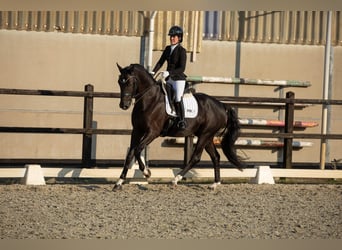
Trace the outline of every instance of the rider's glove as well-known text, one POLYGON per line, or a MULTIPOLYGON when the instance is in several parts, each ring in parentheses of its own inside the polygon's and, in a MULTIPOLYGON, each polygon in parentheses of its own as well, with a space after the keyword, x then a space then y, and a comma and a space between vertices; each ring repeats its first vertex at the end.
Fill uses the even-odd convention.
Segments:
POLYGON ((169 72, 167 71, 163 71, 162 75, 165 80, 169 75, 169 72))

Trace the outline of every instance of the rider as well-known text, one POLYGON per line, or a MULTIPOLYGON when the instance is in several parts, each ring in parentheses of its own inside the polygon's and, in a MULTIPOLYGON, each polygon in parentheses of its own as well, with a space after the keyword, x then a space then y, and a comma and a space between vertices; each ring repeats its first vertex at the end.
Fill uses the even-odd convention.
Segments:
POLYGON ((181 27, 177 26, 172 26, 169 31, 168 35, 170 36, 170 45, 166 46, 159 60, 154 67, 153 72, 157 72, 161 68, 165 61, 167 61, 167 69, 163 72, 163 76, 169 84, 170 83, 175 92, 175 104, 176 112, 179 118, 177 125, 180 129, 185 129, 186 125, 184 118, 185 115, 183 101, 183 97, 185 86, 186 81, 186 76, 184 73, 186 65, 186 51, 181 45, 183 38, 183 31, 181 27))

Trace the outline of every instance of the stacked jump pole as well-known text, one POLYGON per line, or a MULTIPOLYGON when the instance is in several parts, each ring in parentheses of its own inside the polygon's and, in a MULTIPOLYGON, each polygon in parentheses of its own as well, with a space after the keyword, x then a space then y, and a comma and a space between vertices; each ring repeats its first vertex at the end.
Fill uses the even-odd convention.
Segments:
MULTIPOLYGON (((285 116, 284 133, 277 134, 278 138, 284 138, 283 168, 292 168, 293 137, 298 136, 297 138, 313 138, 326 140, 326 135, 319 135, 319 136, 312 134, 298 134, 294 135, 293 133, 295 125, 302 127, 310 127, 310 124, 297 124, 294 120, 294 116, 295 104, 310 104, 333 105, 340 105, 342 101, 336 100, 315 100, 311 99, 303 100, 295 100, 295 94, 292 92, 286 92, 286 99, 280 98, 253 98, 244 97, 243 102, 235 104, 253 105, 252 102, 261 102, 261 100, 271 103, 285 103, 285 116)), ((187 78, 187 80, 190 86, 200 83, 216 83, 231 84, 265 86, 275 86, 279 88, 294 87, 307 87, 311 86, 311 83, 307 81, 287 80, 268 80, 244 78, 228 77, 191 76, 187 78)), ((185 138, 184 151, 185 152, 191 152, 193 145, 192 137, 185 138)), ((259 133, 241 133, 241 136, 258 137, 263 137, 272 138, 271 134, 259 133)), ((234 99, 239 101, 239 97, 232 98, 216 97, 221 101, 229 101, 234 105, 234 99)), ((329 139, 337 139, 341 137, 338 135, 328 134, 329 139)), ((188 163, 190 155, 187 153, 184 156, 184 163, 188 163)), ((279 121, 277 121, 278 125, 279 121)))

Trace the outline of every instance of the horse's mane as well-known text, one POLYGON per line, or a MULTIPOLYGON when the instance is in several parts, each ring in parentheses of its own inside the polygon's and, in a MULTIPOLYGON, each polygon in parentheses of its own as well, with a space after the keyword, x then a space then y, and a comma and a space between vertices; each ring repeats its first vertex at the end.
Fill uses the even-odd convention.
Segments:
POLYGON ((136 63, 132 63, 134 64, 130 64, 127 68, 128 69, 134 71, 132 70, 137 70, 144 73, 150 77, 155 83, 156 81, 153 77, 143 65, 136 63))
POLYGON ((148 73, 147 69, 144 69, 146 68, 142 65, 137 63, 132 63, 134 64, 130 64, 127 68, 129 70, 134 70, 136 69, 140 71, 146 71, 144 72, 148 73))

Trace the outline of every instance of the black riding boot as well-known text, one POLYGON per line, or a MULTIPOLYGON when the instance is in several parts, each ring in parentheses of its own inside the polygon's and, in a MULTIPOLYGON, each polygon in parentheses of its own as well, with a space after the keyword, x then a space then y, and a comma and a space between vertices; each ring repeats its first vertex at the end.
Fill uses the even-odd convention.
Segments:
POLYGON ((183 101, 179 101, 181 102, 175 102, 175 104, 176 112, 179 118, 179 120, 177 124, 177 127, 181 129, 185 129, 186 127, 186 123, 184 119, 185 117, 185 112, 184 108, 183 101))

